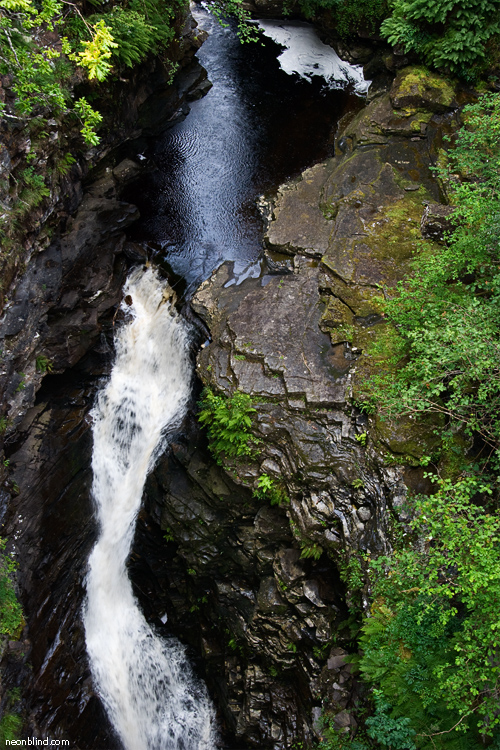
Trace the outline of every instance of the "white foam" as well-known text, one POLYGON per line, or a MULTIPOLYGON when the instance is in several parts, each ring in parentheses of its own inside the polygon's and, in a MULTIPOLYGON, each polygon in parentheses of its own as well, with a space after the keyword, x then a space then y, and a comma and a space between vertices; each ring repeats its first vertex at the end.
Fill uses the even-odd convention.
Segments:
POLYGON ((214 750, 217 741, 214 726, 214 713, 203 685, 193 676, 182 645, 174 639, 162 640, 153 631, 145 619, 134 596, 126 567, 146 477, 167 441, 167 432, 174 427, 184 412, 190 394, 191 368, 188 353, 188 333, 184 322, 163 298, 163 285, 154 271, 140 269, 131 274, 123 291, 132 306, 122 305, 130 321, 119 329, 116 338, 116 358, 109 381, 99 394, 94 412, 93 489, 100 525, 100 536, 90 556, 84 617, 86 641, 94 683, 126 750, 214 750))
POLYGON ((296 74, 309 81, 315 76, 323 77, 330 88, 345 88, 351 84, 358 94, 365 94, 368 90, 370 82, 364 79, 362 65, 352 65, 340 58, 333 48, 323 43, 312 26, 304 22, 297 21, 261 20, 259 26, 265 35, 271 38, 285 49, 278 57, 281 68, 289 75, 296 74))

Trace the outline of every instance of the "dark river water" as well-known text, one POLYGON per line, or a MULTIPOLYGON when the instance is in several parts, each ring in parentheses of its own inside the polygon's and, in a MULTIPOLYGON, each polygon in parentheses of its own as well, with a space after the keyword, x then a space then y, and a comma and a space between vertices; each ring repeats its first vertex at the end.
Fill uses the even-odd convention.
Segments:
POLYGON ((197 54, 214 86, 203 99, 193 103, 188 117, 155 140, 145 155, 158 167, 143 176, 125 196, 140 208, 141 219, 132 230, 132 239, 143 242, 156 251, 156 263, 165 263, 178 275, 185 279, 189 294, 225 260, 233 261, 236 276, 248 273, 248 266, 255 262, 262 248, 262 222, 255 202, 259 195, 271 191, 286 179, 297 175, 305 168, 333 153, 333 139, 338 119, 347 111, 360 106, 363 101, 351 90, 331 90, 318 75, 309 82, 296 74, 290 75, 281 70, 277 57, 282 48, 265 36, 260 43, 241 45, 232 28, 223 28, 198 5, 195 14, 199 26, 211 34, 197 54))

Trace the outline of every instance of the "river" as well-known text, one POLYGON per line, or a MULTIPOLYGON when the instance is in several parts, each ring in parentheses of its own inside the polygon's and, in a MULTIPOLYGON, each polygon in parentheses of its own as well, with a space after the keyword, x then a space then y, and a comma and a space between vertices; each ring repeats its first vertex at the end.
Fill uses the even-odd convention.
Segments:
MULTIPOLYGON (((211 32, 199 55, 214 86, 205 98, 193 104, 190 115, 150 145, 143 156, 152 167, 124 196, 139 206, 142 218, 134 227, 132 237, 152 249, 155 261, 183 280, 187 296, 224 261, 232 261, 236 281, 260 273, 262 222, 257 206, 258 197, 332 152, 335 126, 342 113, 358 105, 353 88, 366 89, 360 71, 340 62, 335 53, 320 42, 310 27, 301 23, 264 22, 262 43, 241 46, 232 28, 221 28, 203 9, 196 10, 197 21, 211 32), (288 48, 278 61, 282 47, 288 48)), ((146 478, 187 406, 193 374, 188 354, 189 330, 164 297, 164 287, 153 270, 135 270, 125 286, 122 307, 127 319, 115 335, 116 359, 109 379, 99 394, 93 413, 93 494, 100 526, 99 538, 90 556, 84 622, 93 680, 125 750, 211 750, 218 745, 215 714, 203 685, 193 676, 182 646, 175 639, 161 640, 146 621, 133 594, 126 567, 146 478)))
POLYGON ((298 175, 303 169, 333 154, 333 142, 337 122, 343 114, 361 106, 362 100, 354 91, 362 78, 360 71, 344 63, 344 72, 339 68, 335 51, 321 43, 310 26, 300 23, 265 22, 266 35, 258 44, 240 44, 233 27, 223 28, 199 5, 194 12, 199 25, 211 34, 197 54, 214 86, 204 98, 192 104, 188 117, 150 144, 144 155, 154 167, 128 190, 124 197, 139 206, 141 218, 134 227, 131 238, 144 243, 154 250, 156 262, 163 263, 184 280, 189 294, 225 260, 233 261, 236 277, 261 271, 255 264, 262 250, 262 221, 256 202, 259 195, 271 192, 284 181, 298 175), (285 43, 290 47, 281 65, 278 59, 285 43), (349 70, 353 83, 346 86, 345 69, 349 70), (327 84, 323 75, 331 77, 327 84))

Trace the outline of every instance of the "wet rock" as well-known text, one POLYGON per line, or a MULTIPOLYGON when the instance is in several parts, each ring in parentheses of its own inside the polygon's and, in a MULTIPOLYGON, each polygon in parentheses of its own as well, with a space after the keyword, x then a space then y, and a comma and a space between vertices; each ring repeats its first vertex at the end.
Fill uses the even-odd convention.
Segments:
POLYGON ((335 649, 332 653, 327 662, 328 669, 337 671, 341 669, 345 665, 348 654, 341 649, 335 649))
POLYGON ((390 96, 392 105, 397 109, 413 108, 440 113, 450 111, 458 106, 456 89, 454 85, 443 77, 423 67, 411 66, 399 71, 391 87, 390 96))
POLYGON ((272 613, 279 614, 284 614, 288 608, 287 604, 283 599, 280 593, 279 588, 273 576, 261 580, 259 591, 257 597, 257 606, 260 611, 268 614, 272 613))
MULTIPOLYGON (((27 737, 69 739, 73 747, 112 750, 119 747, 101 703, 93 689, 86 655, 81 617, 86 559, 96 534, 90 491, 90 416, 97 380, 103 376, 112 353, 111 334, 114 314, 130 262, 145 261, 144 251, 126 241, 125 229, 139 216, 136 207, 120 200, 120 190, 138 171, 139 165, 128 159, 114 167, 99 168, 83 190, 82 181, 91 167, 115 144, 139 135, 138 110, 159 86, 171 106, 161 113, 168 118, 187 98, 183 83, 200 84, 205 75, 198 63, 171 85, 168 66, 150 58, 112 98, 114 111, 106 114, 106 100, 102 110, 111 125, 98 148, 81 155, 81 141, 73 152, 81 157, 63 180, 51 183, 51 197, 29 217, 15 262, 2 269, 4 296, 8 294, 0 329, 3 356, 0 386, 4 417, 9 421, 4 448, 10 460, 9 499, 0 494, 4 531, 20 564, 18 579, 30 640, 29 651, 9 648, 2 663, 2 690, 20 686, 27 720, 27 737), (42 225, 50 219, 50 231, 42 225), (16 283, 8 288, 17 273, 16 283)), ((5 172, 23 168, 21 159, 30 146, 28 138, 12 136, 8 149, 0 147, 0 211, 13 207, 17 195, 9 193, 5 172)), ((40 167, 59 156, 58 149, 73 150, 72 134, 59 132, 55 121, 47 122, 49 134, 35 164, 40 167)), ((178 33, 172 50, 184 68, 205 36, 196 39, 190 17, 186 28, 178 33)), ((13 82, 3 75, 0 96, 13 82)), ((161 125, 156 111, 155 127, 161 125)))
MULTIPOLYGON (((404 468, 385 464, 388 450, 410 464, 432 443, 432 427, 402 423, 385 425, 359 412, 354 403, 363 399, 364 384, 378 365, 366 352, 373 341, 383 344, 388 328, 379 304, 380 285, 393 287, 407 271, 421 237, 420 225, 425 205, 436 203, 440 195, 430 168, 434 135, 440 127, 439 113, 454 107, 454 92, 431 78, 419 89, 415 69, 402 70, 390 94, 382 92, 356 116, 341 123, 336 157, 305 171, 301 177, 281 187, 274 200, 265 237, 267 252, 280 251, 292 256, 293 274, 246 280, 238 286, 227 286, 231 268, 224 264, 197 291, 191 305, 210 330, 211 343, 198 354, 197 371, 205 384, 227 396, 238 390, 250 395, 256 411, 251 430, 258 443, 258 455, 223 462, 223 469, 242 490, 254 487, 259 473, 266 473, 279 483, 290 500, 280 511, 288 517, 292 539, 284 543, 262 510, 244 536, 246 552, 260 559, 257 605, 249 620, 238 619, 239 637, 256 659, 271 660, 276 680, 246 670, 243 705, 237 717, 238 734, 252 744, 282 748, 283 737, 298 737, 295 729, 276 714, 270 694, 281 669, 293 671, 307 699, 297 709, 310 737, 314 734, 315 701, 328 700, 338 728, 351 731, 357 727, 353 712, 363 689, 352 674, 344 647, 321 651, 336 630, 354 593, 342 585, 339 572, 353 553, 390 550, 388 519, 391 509, 400 514, 406 491, 404 468)), ((361 565, 357 605, 368 606, 361 565)), ((237 597, 224 588, 226 613, 237 607, 237 597)))
POLYGON ((421 222, 421 233, 424 238, 433 240, 439 242, 444 242, 445 233, 453 231, 453 221, 452 216, 455 209, 451 206, 436 204, 428 204, 425 208, 421 222))
MULTIPOLYGON (((18 429, 19 441, 9 458, 12 477, 19 487, 15 508, 11 507, 5 518, 4 531, 11 540, 11 550, 19 561, 18 582, 31 642, 28 654, 30 667, 20 684, 24 705, 29 707, 28 737, 68 737, 76 746, 90 750, 96 747, 118 748, 102 707, 91 685, 85 648, 81 612, 84 589, 85 562, 96 534, 90 497, 90 464, 91 442, 87 413, 93 402, 93 392, 77 377, 63 380, 53 376, 53 393, 46 387, 36 407, 27 412, 18 429)), ((27 644, 20 642, 18 646, 25 650, 27 644)))

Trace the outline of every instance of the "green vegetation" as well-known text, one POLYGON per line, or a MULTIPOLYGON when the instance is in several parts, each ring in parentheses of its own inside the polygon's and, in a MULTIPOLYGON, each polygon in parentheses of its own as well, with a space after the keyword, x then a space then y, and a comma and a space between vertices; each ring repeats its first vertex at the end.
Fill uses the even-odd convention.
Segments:
MULTIPOLYGON (((474 81, 484 70, 500 34, 500 0, 423 0, 322 0, 298 0, 298 6, 304 15, 311 19, 325 15, 334 21, 336 33, 343 37, 355 36, 358 32, 379 33, 393 45, 402 47, 406 53, 413 52, 429 66, 474 81)), ((288 3, 288 9, 292 10, 293 4, 288 3)))
POLYGON ((480 735, 493 735, 499 739, 498 693, 500 689, 500 674, 495 656, 499 643, 498 601, 500 596, 500 516, 474 504, 472 500, 491 489, 474 478, 469 476, 458 481, 439 481, 437 494, 415 500, 415 519, 411 526, 420 542, 400 548, 390 557, 382 557, 372 562, 375 599, 370 616, 364 624, 361 644, 364 652, 359 666, 365 678, 377 686, 385 701, 391 705, 393 718, 407 718, 416 732, 415 743, 416 747, 456 748, 481 746, 480 735))
POLYGON ((165 527, 163 537, 166 542, 171 542, 175 540, 174 534, 172 529, 170 528, 172 527, 165 527))
POLYGON ((468 79, 473 78, 487 54, 487 43, 500 34, 500 0, 433 0, 394 0, 391 16, 382 23, 381 32, 393 45, 401 44, 406 52, 415 51, 430 66, 454 73, 468 79))
POLYGON ((20 392, 25 389, 26 385, 26 377, 25 373, 19 373, 20 377, 20 380, 15 390, 15 394, 16 393, 20 392))
POLYGON ((316 544, 304 544, 301 548, 300 559, 312 559, 319 560, 323 553, 323 549, 320 545, 316 544))
POLYGON ((215 394, 210 388, 206 387, 203 391, 199 402, 200 410, 198 416, 200 423, 207 428, 210 449, 218 459, 222 457, 233 458, 252 455, 255 441, 249 430, 252 424, 251 415, 256 412, 249 395, 237 391, 230 397, 215 394))
POLYGON ((440 252, 432 255, 423 246, 412 277, 406 279, 385 303, 385 312, 394 325, 391 344, 391 375, 374 377, 371 386, 380 414, 387 417, 410 416, 434 426, 439 445, 422 463, 430 467, 427 477, 435 484, 433 494, 411 498, 411 525, 396 537, 396 550, 390 555, 369 561, 373 602, 370 615, 362 626, 360 671, 374 688, 375 712, 366 722, 367 734, 382 746, 428 750, 472 750, 487 746, 500 747, 500 717, 497 710, 500 688, 498 607, 500 599, 500 527, 498 474, 500 467, 500 251, 498 240, 500 225, 500 95, 487 95, 463 110, 463 125, 448 156, 449 163, 439 174, 455 208, 454 226, 440 252))
POLYGON ((0 744, 2 747, 6 747, 6 740, 10 741, 17 740, 22 726, 22 718, 17 714, 9 712, 4 714, 0 722, 0 744))
POLYGON ((48 373, 52 372, 53 365, 50 359, 42 355, 41 355, 36 358, 36 370, 39 372, 48 373))
POLYGON ((24 622, 21 606, 16 596, 13 575, 17 567, 17 563, 13 560, 11 556, 5 553, 6 540, 0 538, 0 634, 16 638, 19 634, 24 622))
MULTIPOLYGON (((76 116, 80 120, 83 137, 87 144, 94 145, 99 141, 95 131, 102 119, 85 97, 79 97, 73 104, 71 95, 72 81, 77 67, 85 69, 89 81, 103 82, 113 72, 140 63, 149 53, 162 53, 173 39, 175 14, 183 5, 183 0, 134 0, 102 4, 97 0, 91 6, 101 6, 98 12, 85 17, 78 5, 63 0, 43 0, 39 3, 28 0, 0 0, 0 73, 12 75, 16 98, 13 111, 0 103, 0 114, 10 120, 40 121, 40 118, 76 116)), ((36 184, 37 175, 31 175, 31 182, 39 191, 44 186, 36 184)))
POLYGON ((313 18, 325 13, 335 18, 335 29, 338 34, 343 37, 353 36, 359 31, 374 33, 378 32, 380 25, 389 13, 389 4, 387 0, 330 0, 298 0, 298 6, 307 18, 313 18))
POLYGON ((241 42, 256 42, 260 37, 259 30, 250 22, 251 16, 247 8, 245 8, 242 0, 209 0, 210 9, 223 27, 227 27, 226 19, 231 18, 235 19, 237 23, 238 35, 241 42))
POLYGON ((452 446, 457 428, 462 428, 467 438, 480 437, 484 445, 481 456, 496 455, 500 433, 500 342, 499 335, 500 283, 498 238, 500 221, 500 95, 487 95, 477 104, 464 108, 465 126, 460 131, 447 168, 440 171, 455 207, 456 228, 438 254, 422 253, 415 262, 413 277, 400 284, 396 295, 385 302, 385 312, 395 325, 389 347, 392 352, 390 364, 399 370, 397 376, 379 376, 373 383, 381 410, 389 416, 433 417, 444 424, 443 435, 446 445, 452 446), (462 181, 458 183, 454 175, 461 175, 462 181))
POLYGON ((260 499, 265 499, 269 500, 271 505, 280 505, 289 503, 290 501, 285 489, 273 479, 266 474, 262 474, 258 479, 258 486, 252 495, 260 499))
POLYGON ((338 728, 333 721, 328 715, 321 716, 322 728, 322 739, 318 746, 318 750, 367 750, 371 746, 364 742, 362 737, 358 733, 355 739, 351 738, 350 734, 338 728))

